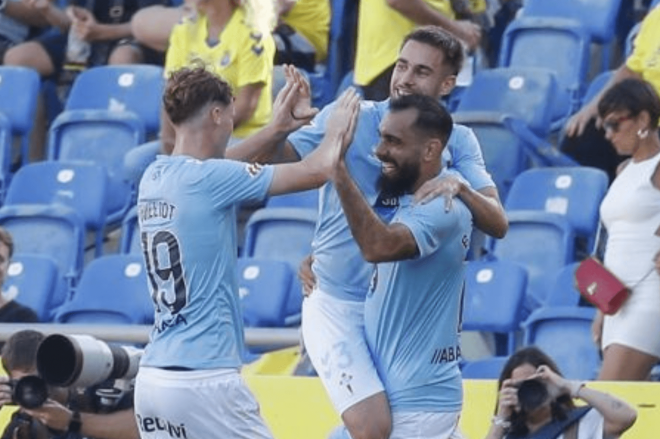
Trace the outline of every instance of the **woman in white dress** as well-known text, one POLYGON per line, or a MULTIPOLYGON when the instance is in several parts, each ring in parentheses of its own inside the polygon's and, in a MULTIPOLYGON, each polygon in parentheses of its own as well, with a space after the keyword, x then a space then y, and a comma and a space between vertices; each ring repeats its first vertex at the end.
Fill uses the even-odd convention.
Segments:
POLYGON ((602 202, 600 210, 601 218, 608 233, 608 239, 603 264, 632 290, 631 295, 616 314, 604 316, 599 312, 594 320, 593 329, 594 340, 602 346, 603 362, 599 376, 601 380, 646 380, 652 368, 660 359, 660 277, 654 269, 654 256, 660 249, 660 238, 656 233, 660 225, 660 140, 658 136, 658 121, 660 117, 660 101, 655 91, 648 83, 635 79, 628 79, 617 84, 607 91, 599 103, 598 110, 607 137, 619 155, 626 155, 631 157, 619 166, 616 177, 602 202))
POLYGON ((529 439, 540 437, 562 439, 574 438, 581 439, 599 439, 619 437, 634 424, 637 415, 635 409, 621 399, 597 390, 586 387, 584 382, 566 380, 562 377, 554 361, 538 348, 531 346, 522 349, 513 354, 504 366, 498 382, 499 389, 496 414, 493 418, 491 427, 485 439, 529 439), (575 398, 587 404, 577 409, 574 403, 575 398))

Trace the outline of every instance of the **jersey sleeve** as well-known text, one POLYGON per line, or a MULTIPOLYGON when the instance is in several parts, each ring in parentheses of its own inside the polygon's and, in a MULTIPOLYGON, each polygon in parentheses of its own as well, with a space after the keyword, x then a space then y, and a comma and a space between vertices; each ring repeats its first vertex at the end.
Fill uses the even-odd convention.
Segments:
POLYGON ((168 78, 171 73, 187 65, 185 46, 184 40, 186 32, 185 28, 187 24, 180 22, 174 26, 170 35, 168 48, 166 53, 164 70, 165 78, 168 78))
POLYGON ((409 206, 401 210, 399 215, 393 221, 402 224, 408 228, 416 241, 419 259, 425 257, 433 253, 443 245, 447 238, 452 237, 461 230, 461 221, 468 221, 470 217, 466 207, 459 201, 455 200, 453 206, 449 211, 445 211, 444 204, 444 198, 439 197, 426 204, 417 204, 409 206))
POLYGON ((254 163, 246 163, 229 160, 210 160, 205 163, 207 167, 203 180, 211 194, 213 202, 216 207, 222 207, 246 201, 263 201, 267 195, 274 175, 273 166, 264 166, 254 163))
POLYGON ((451 161, 449 167, 458 171, 467 181, 474 190, 479 190, 488 187, 495 187, 495 183, 489 173, 487 172, 478 139, 470 128, 460 125, 455 125, 449 140, 447 149, 451 156, 451 161))
POLYGON ((237 76, 237 82, 235 86, 237 89, 247 85, 267 82, 272 73, 275 50, 275 45, 272 36, 249 28, 245 28, 249 35, 243 40, 244 44, 240 53, 239 68, 237 76))
POLYGON ((643 21, 639 32, 634 41, 634 48, 632 53, 626 61, 626 66, 631 70, 637 73, 641 73, 645 68, 645 61, 649 54, 647 53, 650 48, 655 48, 657 39, 658 31, 656 28, 660 23, 660 8, 657 7, 650 11, 643 21))
POLYGON ((326 122, 336 103, 327 104, 314 118, 309 125, 304 126, 296 131, 289 135, 287 139, 292 145, 299 157, 303 158, 309 154, 317 148, 321 142, 325 133, 326 122))

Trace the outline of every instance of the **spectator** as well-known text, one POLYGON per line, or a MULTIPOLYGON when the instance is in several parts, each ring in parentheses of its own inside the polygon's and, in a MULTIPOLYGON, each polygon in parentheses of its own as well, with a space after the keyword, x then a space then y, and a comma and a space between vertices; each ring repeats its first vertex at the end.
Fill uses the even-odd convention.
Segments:
POLYGON ((631 427, 636 419, 636 411, 625 402, 609 394, 586 387, 584 382, 570 381, 562 377, 554 361, 536 347, 528 347, 520 350, 510 357, 503 369, 498 382, 498 397, 496 413, 486 439, 515 438, 520 439, 531 438, 542 430, 556 433, 544 437, 567 438, 571 429, 576 433, 572 436, 578 439, 596 439, 617 437, 631 427), (588 406, 578 409, 574 404, 573 399, 583 400, 588 406))
POLYGON ((327 58, 329 36, 330 20, 330 0, 277 0, 277 4, 278 8, 277 12, 280 23, 274 32, 285 32, 284 26, 288 26, 293 31, 301 35, 311 44, 315 51, 315 62, 322 62, 327 58))
MULTIPOLYGON (((257 131, 270 121, 272 112, 271 88, 274 52, 274 43, 271 35, 253 27, 246 20, 246 9, 235 0, 209 0, 196 3, 197 13, 186 17, 173 28, 166 57, 166 75, 190 64, 195 60, 200 60, 231 85, 235 97, 233 122, 235 138, 243 138, 257 131)), ((162 149, 169 154, 174 146, 174 132, 172 124, 163 109, 161 120, 161 133, 162 149)))
POLYGON ((32 35, 38 32, 49 25, 48 21, 32 7, 32 4, 21 0, 7 0, 0 3, 0 61, 4 61, 4 55, 9 48, 25 41, 32 35))
POLYGON ((610 182, 616 175, 618 166, 622 160, 606 139, 601 120, 597 119, 599 102, 608 89, 627 78, 643 79, 652 85, 656 92, 660 92, 660 38, 660 7, 656 7, 648 13, 643 21, 640 31, 635 40, 633 51, 624 64, 619 67, 600 93, 578 111, 569 121, 566 126, 566 135, 561 147, 563 151, 572 156, 581 164, 596 167, 604 170, 610 175, 610 182))
POLYGON ((357 85, 362 86, 365 98, 371 100, 385 100, 389 95, 390 80, 404 37, 418 25, 436 25, 450 32, 463 41, 470 48, 474 48, 480 43, 481 33, 479 26, 471 22, 453 19, 453 12, 449 0, 361 0, 359 10, 358 29, 354 81, 357 85))
POLYGON ((600 214, 608 235, 603 264, 631 289, 632 293, 616 314, 604 316, 599 312, 594 322, 594 338, 603 350, 603 362, 599 378, 605 380, 646 380, 652 368, 660 359, 660 277, 654 269, 654 257, 660 248, 660 238, 655 233, 660 221, 660 140, 657 129, 660 116, 660 101, 652 86, 638 79, 624 79, 607 90, 598 102, 598 115, 602 122, 606 137, 619 155, 632 156, 619 166, 618 173, 601 204, 600 214))
MULTIPOLYGON (((0 323, 30 323, 39 321, 38 317, 33 310, 16 302, 4 293, 0 295, 0 323)), ((12 255, 13 257, 14 246, 13 239, 7 230, 0 226, 0 289, 6 278, 12 255)))
MULTIPOLYGON (((20 408, 13 416, 11 421, 3 433, 2 438, 26 437, 31 438, 46 438, 74 434, 78 437, 93 437, 99 439, 138 439, 139 437, 133 410, 129 408, 120 409, 115 412, 99 414, 88 411, 81 413, 65 405, 72 404, 80 407, 81 402, 73 389, 57 388, 49 387, 49 397, 41 407, 33 409, 20 408)), ((13 333, 2 350, 2 364, 9 377, 0 377, 0 406, 12 404, 12 392, 7 383, 11 380, 17 380, 26 376, 37 374, 36 356, 38 347, 45 335, 30 329, 13 333)), ((130 402, 131 398, 124 398, 130 402)))

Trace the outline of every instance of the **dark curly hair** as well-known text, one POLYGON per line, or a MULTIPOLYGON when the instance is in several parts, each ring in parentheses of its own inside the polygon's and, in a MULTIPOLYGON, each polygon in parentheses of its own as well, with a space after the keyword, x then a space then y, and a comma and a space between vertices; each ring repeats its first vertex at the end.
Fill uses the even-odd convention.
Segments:
POLYGON ((605 93, 598 103, 598 114, 602 118, 616 111, 628 111, 633 118, 637 116, 645 110, 649 115, 650 121, 650 127, 657 127, 660 116, 660 100, 654 88, 648 83, 642 80, 634 78, 628 78, 614 85, 609 89, 605 93))
POLYGON ((211 72, 202 63, 196 63, 191 66, 182 68, 171 73, 163 95, 163 103, 165 111, 174 125, 182 124, 197 116, 201 110, 211 103, 218 103, 224 106, 230 105, 233 98, 231 88, 224 80, 211 72))
MULTIPOLYGON (((504 366, 498 381, 498 391, 500 390, 504 381, 511 378, 513 371, 517 368, 524 365, 530 365, 535 368, 545 365, 558 375, 562 375, 556 363, 546 354, 538 348, 534 346, 530 346, 521 349, 512 355, 504 366)), ((575 408, 572 398, 568 395, 563 395, 555 399, 551 404, 552 420, 565 420, 568 412, 575 408)), ((515 412, 514 410, 510 418, 511 426, 508 437, 514 438, 526 436, 529 432, 526 423, 526 414, 523 412, 515 412)))

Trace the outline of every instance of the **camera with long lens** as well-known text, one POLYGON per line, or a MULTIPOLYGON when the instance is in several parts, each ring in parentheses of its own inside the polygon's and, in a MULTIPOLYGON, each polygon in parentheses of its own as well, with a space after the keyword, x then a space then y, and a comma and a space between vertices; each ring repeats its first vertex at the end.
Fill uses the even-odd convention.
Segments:
POLYGON ((34 409, 42 406, 48 397, 48 387, 44 379, 34 375, 28 375, 16 380, 11 380, 7 383, 11 388, 11 393, 12 403, 28 409, 34 409))
POLYGON ((522 410, 528 413, 540 407, 550 398, 550 394, 548 388, 541 380, 535 379, 529 379, 520 382, 516 385, 518 401, 522 410))
POLYGON ((130 346, 112 345, 88 335, 70 335, 54 334, 46 337, 40 344, 37 350, 37 370, 46 383, 54 386, 65 387, 87 387, 102 383, 108 380, 130 380, 136 376, 140 359, 143 351, 130 346))

